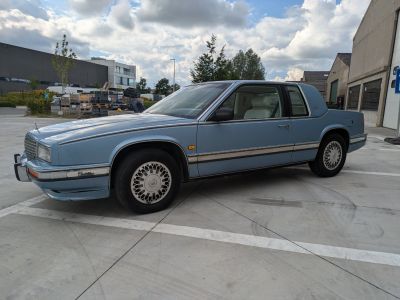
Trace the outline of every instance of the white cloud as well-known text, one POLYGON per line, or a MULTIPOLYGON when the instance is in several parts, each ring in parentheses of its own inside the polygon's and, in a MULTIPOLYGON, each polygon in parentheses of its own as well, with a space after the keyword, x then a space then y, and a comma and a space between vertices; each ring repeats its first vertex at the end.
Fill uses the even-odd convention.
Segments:
POLYGON ((28 14, 37 18, 39 18, 47 20, 48 19, 48 15, 45 9, 44 9, 40 0, 1 0, 0 5, 0 10, 7 10, 16 9, 22 12, 23 13, 28 14))
POLYGON ((296 67, 290 67, 287 72, 287 74, 285 77, 277 76, 273 79, 276 81, 300 81, 304 74, 304 70, 301 69, 296 67))
POLYGON ((110 15, 111 18, 115 23, 123 28, 128 29, 133 29, 134 25, 134 23, 133 19, 131 15, 131 7, 128 1, 129 0, 120 0, 111 8, 110 15))
POLYGON ((74 31, 72 26, 68 27, 67 24, 73 24, 69 18, 70 17, 56 17, 49 11, 49 20, 45 20, 28 15, 23 14, 22 12, 16 9, 6 11, 0 9, 0 41, 28 48, 49 52, 53 52, 56 41, 61 39, 63 34, 67 34, 71 47, 82 57, 89 55, 89 43, 76 37, 73 33, 74 31))
POLYGON ((76 12, 81 15, 96 15, 101 13, 104 12, 105 8, 109 6, 112 1, 113 0, 68 0, 68 2, 71 8, 76 12))
POLYGON ((248 17, 248 7, 244 2, 238 1, 234 2, 225 0, 179 1, 180 7, 175 6, 178 1, 166 0, 153 1, 143 0, 139 6, 131 6, 132 2, 126 0, 108 1, 104 0, 94 1, 70 0, 75 3, 74 9, 80 7, 81 13, 90 7, 89 3, 100 3, 97 13, 83 17, 73 13, 58 15, 51 10, 47 10, 47 19, 20 9, 0 6, 0 41, 52 52, 56 40, 66 33, 78 55, 82 58, 88 58, 91 53, 104 53, 106 57, 138 65, 138 76, 145 76, 152 85, 162 77, 172 78, 172 68, 171 57, 177 58, 177 82, 184 85, 190 81, 189 72, 193 62, 205 49, 205 42, 213 33, 217 35, 219 47, 225 44, 228 56, 232 56, 240 49, 246 50, 251 47, 260 55, 268 73, 268 78, 291 79, 297 78, 300 70, 328 70, 337 52, 351 52, 352 38, 366 8, 370 0, 342 0, 339 5, 333 0, 305 0, 301 6, 291 7, 283 18, 264 17, 251 26, 244 26, 248 17), (169 10, 165 3, 172 5, 175 9, 169 10), (203 3, 213 3, 212 9, 203 3), (240 27, 230 26, 232 22, 240 27))
POLYGON ((171 0, 160 0, 156 1, 150 0, 142 0, 140 7, 137 12, 138 16, 141 21, 167 24, 178 27, 185 27, 227 25, 235 27, 245 26, 249 12, 249 7, 245 2, 241 1, 229 2, 225 0, 209 0, 193 1, 171 0))
POLYGON ((369 3, 369 0, 342 0, 340 4, 336 4, 336 0, 305 0, 301 8, 299 18, 302 23, 289 43, 283 47, 273 47, 266 49, 262 54, 263 61, 270 61, 273 67, 277 69, 292 67, 301 67, 304 69, 322 69, 329 70, 332 62, 337 52, 351 52, 352 44, 352 39, 359 23, 369 3))

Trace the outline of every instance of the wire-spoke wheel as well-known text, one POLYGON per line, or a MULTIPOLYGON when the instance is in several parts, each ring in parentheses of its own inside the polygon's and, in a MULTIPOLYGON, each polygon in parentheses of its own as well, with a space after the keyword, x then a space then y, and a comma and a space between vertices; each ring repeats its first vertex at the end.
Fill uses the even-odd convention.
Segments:
POLYGON ((340 164, 343 152, 341 144, 337 141, 330 141, 326 146, 324 150, 323 157, 323 162, 325 167, 329 170, 333 170, 340 164))
POLYGON ((157 149, 144 149, 133 152, 122 161, 117 169, 113 179, 116 198, 123 206, 128 206, 134 211, 140 213, 148 213, 158 211, 167 207, 173 200, 179 190, 181 178, 181 173, 178 163, 171 155, 164 151, 157 149))
POLYGON ((145 204, 154 204, 162 200, 168 193, 170 189, 172 180, 171 173, 167 167, 163 164, 155 161, 151 161, 143 164, 137 168, 132 177, 131 182, 131 189, 133 196, 141 202, 145 204))
POLYGON ((317 175, 321 177, 329 177, 334 176, 339 173, 345 163, 347 150, 346 142, 343 136, 337 133, 332 133, 324 138, 320 145, 315 161, 309 162, 310 169, 317 175))

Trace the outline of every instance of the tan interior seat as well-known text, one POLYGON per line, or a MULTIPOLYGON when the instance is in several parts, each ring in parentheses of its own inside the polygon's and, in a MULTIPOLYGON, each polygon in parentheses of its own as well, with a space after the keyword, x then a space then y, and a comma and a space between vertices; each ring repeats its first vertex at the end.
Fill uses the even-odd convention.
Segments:
POLYGON ((244 115, 244 119, 265 119, 280 116, 279 96, 275 96, 274 94, 265 94, 261 95, 254 95, 251 100, 252 108, 246 111, 244 115))

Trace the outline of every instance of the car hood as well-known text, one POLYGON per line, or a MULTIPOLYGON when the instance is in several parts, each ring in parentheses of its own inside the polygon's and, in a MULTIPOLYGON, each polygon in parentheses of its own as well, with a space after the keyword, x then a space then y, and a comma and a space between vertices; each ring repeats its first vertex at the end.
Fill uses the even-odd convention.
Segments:
POLYGON ((87 138, 92 136, 126 130, 141 128, 149 128, 158 126, 177 125, 184 123, 195 123, 195 120, 188 119, 171 116, 144 113, 142 114, 130 114, 114 116, 80 120, 56 124, 44 127, 30 131, 30 134, 34 136, 36 140, 40 140, 44 143, 49 145, 55 143, 67 142, 74 139, 87 138))

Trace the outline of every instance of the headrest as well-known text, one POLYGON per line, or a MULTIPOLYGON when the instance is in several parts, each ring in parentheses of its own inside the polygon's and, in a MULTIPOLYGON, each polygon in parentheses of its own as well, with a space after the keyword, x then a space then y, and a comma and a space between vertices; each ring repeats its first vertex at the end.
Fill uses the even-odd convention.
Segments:
POLYGON ((266 95, 254 95, 251 101, 253 108, 258 107, 264 107, 266 106, 268 102, 267 99, 268 99, 266 95))
POLYGON ((263 107, 268 107, 275 106, 279 100, 279 95, 275 94, 262 94, 258 95, 254 95, 251 101, 253 108, 258 107, 258 108, 263 107))

